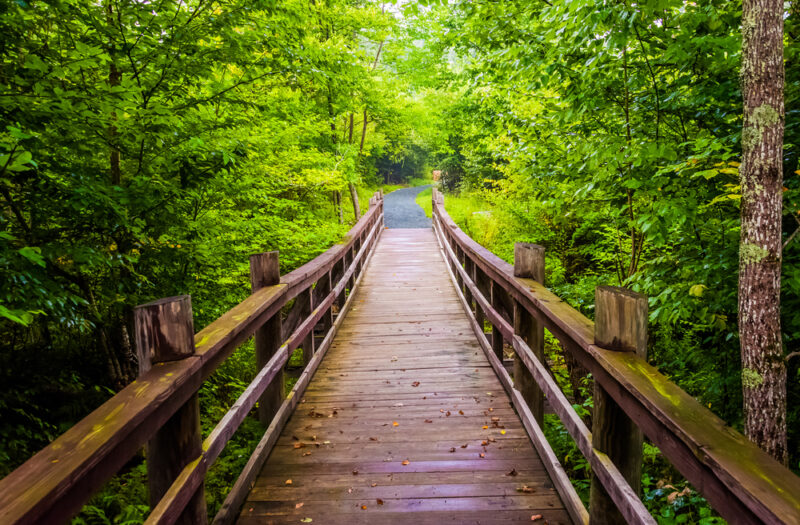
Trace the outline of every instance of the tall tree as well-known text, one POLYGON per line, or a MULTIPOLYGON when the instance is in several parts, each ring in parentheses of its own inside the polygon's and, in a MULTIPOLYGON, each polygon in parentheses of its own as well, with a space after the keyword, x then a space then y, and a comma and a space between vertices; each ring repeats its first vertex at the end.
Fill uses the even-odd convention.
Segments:
POLYGON ((742 362, 742 380, 746 435, 763 449, 780 461, 787 462, 786 389, 786 375, 781 338, 780 307, 782 191, 783 187, 782 156, 785 120, 784 99, 783 26, 783 2, 779 0, 744 0, 742 15, 743 50, 741 75, 744 109, 744 120, 742 132, 741 201, 741 228, 739 270, 739 326, 742 362))

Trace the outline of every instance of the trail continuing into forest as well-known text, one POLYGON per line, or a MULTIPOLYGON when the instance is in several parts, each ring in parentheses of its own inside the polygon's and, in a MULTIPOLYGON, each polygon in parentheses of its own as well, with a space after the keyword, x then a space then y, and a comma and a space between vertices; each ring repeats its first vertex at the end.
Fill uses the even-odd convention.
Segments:
POLYGON ((432 227, 430 218, 428 218, 423 210, 415 201, 416 196, 426 189, 432 187, 429 185, 400 189, 386 194, 384 202, 385 226, 388 228, 428 228, 432 227))

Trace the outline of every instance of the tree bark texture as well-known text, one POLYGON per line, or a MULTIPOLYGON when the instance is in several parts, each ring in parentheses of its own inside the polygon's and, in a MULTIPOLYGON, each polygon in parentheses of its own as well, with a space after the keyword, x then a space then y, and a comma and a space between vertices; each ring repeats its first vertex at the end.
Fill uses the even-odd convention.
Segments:
POLYGON ((742 379, 746 435, 769 454, 785 463, 787 459, 786 392, 786 371, 781 340, 780 302, 782 189, 782 153, 785 118, 784 107, 783 21, 784 6, 782 0, 744 0, 742 19, 743 51, 741 73, 744 113, 742 136, 742 164, 740 169, 741 199, 741 229, 739 267, 739 327, 742 362, 742 379))

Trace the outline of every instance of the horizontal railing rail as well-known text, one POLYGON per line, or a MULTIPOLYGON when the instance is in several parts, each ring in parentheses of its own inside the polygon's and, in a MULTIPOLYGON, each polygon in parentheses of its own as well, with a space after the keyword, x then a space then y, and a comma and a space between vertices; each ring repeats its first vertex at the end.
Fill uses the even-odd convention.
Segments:
POLYGON ((445 211, 442 195, 434 190, 432 223, 465 308, 473 317, 473 328, 498 375, 506 387, 547 466, 549 446, 536 443, 541 421, 541 392, 589 462, 593 472, 591 504, 588 513, 570 493, 556 467, 547 467, 575 522, 616 523, 608 510, 609 503, 627 523, 654 523, 638 497, 641 466, 641 433, 636 441, 637 432, 643 432, 724 518, 733 523, 800 523, 800 479, 648 364, 643 353, 646 342, 646 298, 625 290, 602 286, 597 290, 596 325, 544 287, 544 248, 521 244, 515 247, 515 265, 510 265, 475 242, 458 227, 445 211), (543 360, 542 329, 547 329, 576 360, 591 373, 596 385, 591 433, 553 379, 543 360), (516 357, 513 383, 502 363, 502 349, 505 344, 513 347, 516 357), (492 324, 492 334, 484 334, 483 318, 492 324), (622 451, 614 446, 616 442, 626 444, 622 451), (532 383, 526 386, 525 376, 532 377, 532 383), (525 250, 534 255, 526 260, 525 250))
POLYGON ((256 474, 330 344, 350 303, 350 297, 383 228, 383 198, 380 192, 370 199, 370 208, 343 240, 310 262, 279 278, 277 251, 251 257, 252 294, 202 330, 193 334, 190 297, 165 298, 136 308, 136 337, 141 376, 0 481, 0 524, 59 523, 68 521, 102 485, 138 453, 145 442, 152 511, 148 523, 207 522, 203 489, 204 476, 241 423, 260 400, 259 417, 269 427, 216 518, 214 523, 231 523, 256 474), (259 361, 258 374, 204 441, 200 443, 198 389, 234 350, 255 334, 259 361), (290 394, 283 399, 282 371, 293 351, 302 346, 306 367, 290 394), (315 353, 315 331, 325 333, 315 353), (333 305, 338 306, 340 316, 333 320, 333 305), (294 304, 285 316, 282 312, 292 300, 294 304), (265 397, 271 389, 273 397, 265 397))

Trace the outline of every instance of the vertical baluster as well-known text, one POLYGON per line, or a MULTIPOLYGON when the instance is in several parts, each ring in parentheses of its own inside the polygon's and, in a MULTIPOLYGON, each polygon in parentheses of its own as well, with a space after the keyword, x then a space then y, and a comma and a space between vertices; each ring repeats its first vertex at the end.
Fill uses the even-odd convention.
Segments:
MULTIPOLYGON (((494 310, 500 315, 503 308, 503 305, 501 295, 505 292, 498 284, 491 280, 489 280, 490 301, 494 310)), ((503 349, 504 343, 502 333, 496 325, 492 324, 491 342, 492 348, 502 364, 503 358, 503 349)))
MULTIPOLYGON (((135 338, 140 370, 140 375, 159 363, 187 358, 195 354, 193 321, 190 295, 160 299, 134 308, 135 338)), ((201 455, 202 449, 198 395, 196 391, 155 434, 147 444, 147 463, 150 509, 155 507, 183 468, 201 455)), ((183 524, 207 524, 206 503, 202 484, 187 505, 177 522, 183 524)))
MULTIPOLYGON (((312 288, 310 286, 309 288, 300 293, 296 298, 302 305, 302 309, 300 315, 301 323, 310 316, 314 308, 314 296, 312 288)), ((315 349, 314 334, 314 330, 312 328, 302 342, 303 356, 303 361, 306 366, 313 357, 315 349)))
MULTIPOLYGON (((280 280, 279 257, 279 251, 272 251, 250 255, 250 269, 251 289, 253 293, 262 288, 279 284, 280 280)), ((257 372, 271 359, 282 343, 281 322, 280 312, 278 312, 255 332, 255 349, 257 372)), ((263 425, 268 426, 284 399, 284 380, 282 370, 258 401, 258 417, 263 425)))
MULTIPOLYGON (((545 262, 545 247, 528 243, 516 243, 514 247, 514 276, 531 279, 544 284, 545 262)), ((523 396, 536 420, 541 426, 543 422, 544 404, 544 394, 534 380, 529 370, 517 355, 515 355, 513 372, 514 386, 523 396)), ((516 301, 514 301, 514 325, 515 333, 523 339, 530 348, 535 356, 544 364, 544 330, 542 325, 526 310, 516 301)))
MULTIPOLYGON (((646 359, 648 305, 646 296, 618 287, 602 286, 596 288, 595 301, 595 344, 605 350, 633 352, 646 359)), ((593 447, 607 454, 634 490, 639 494, 641 485, 642 447, 642 432, 599 384, 595 381, 592 438, 593 447)), ((591 481, 590 504, 590 521, 596 524, 624 524, 625 521, 597 478, 593 476, 591 481)))

